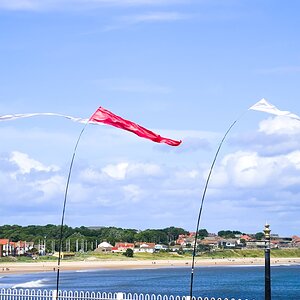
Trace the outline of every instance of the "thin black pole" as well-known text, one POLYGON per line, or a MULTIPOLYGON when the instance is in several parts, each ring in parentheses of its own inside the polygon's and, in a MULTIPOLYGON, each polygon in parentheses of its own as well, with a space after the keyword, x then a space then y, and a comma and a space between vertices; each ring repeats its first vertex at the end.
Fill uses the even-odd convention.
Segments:
POLYGON ((266 246, 265 253, 265 300, 271 300, 271 280, 270 263, 270 250, 269 246, 266 246))
POLYGON ((82 135, 84 131, 88 124, 88 122, 87 122, 81 131, 78 138, 76 143, 74 149, 69 169, 69 171, 65 190, 63 207, 61 221, 60 229, 59 246, 59 252, 57 265, 57 269, 56 288, 56 300, 58 299, 59 284, 60 272, 60 268, 62 249, 63 231, 65 214, 67 199, 69 184, 70 181, 73 164, 77 148, 82 135))
POLYGON ((195 261, 198 234, 201 217, 203 208, 204 201, 208 185, 212 172, 214 166, 218 155, 222 145, 226 137, 232 128, 236 123, 240 117, 234 121, 230 126, 223 137, 220 143, 215 155, 212 163, 210 169, 205 185, 205 186, 202 197, 197 222, 196 230, 195 235, 195 239, 193 248, 192 263, 191 269, 190 286, 190 300, 192 300, 193 292, 193 288, 195 261))
POLYGON ((271 300, 271 276, 270 257, 270 233, 269 224, 267 224, 266 223, 264 232, 265 234, 265 300, 271 300))

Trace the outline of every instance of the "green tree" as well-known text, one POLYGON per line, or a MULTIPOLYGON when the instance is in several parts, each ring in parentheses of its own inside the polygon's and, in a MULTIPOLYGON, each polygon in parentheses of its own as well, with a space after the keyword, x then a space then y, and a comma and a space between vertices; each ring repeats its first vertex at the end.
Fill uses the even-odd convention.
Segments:
POLYGON ((135 240, 137 241, 148 242, 165 244, 168 243, 168 237, 166 233, 162 230, 151 229, 147 229, 136 234, 135 236, 135 240))
POLYGON ((255 234, 255 239, 258 240, 262 240, 264 237, 264 233, 263 232, 259 232, 255 234))
POLYGON ((246 245, 246 240, 244 239, 240 239, 240 243, 244 246, 246 245))
POLYGON ((129 257, 133 257, 134 252, 133 251, 131 248, 130 248, 126 249, 126 250, 123 254, 124 256, 129 257))
POLYGON ((167 234, 168 242, 170 242, 174 241, 178 239, 179 235, 183 234, 187 234, 188 232, 182 228, 178 228, 178 227, 171 226, 171 227, 166 228, 161 231, 163 231, 167 234))
POLYGON ((238 231, 224 230, 222 230, 218 232, 218 236, 225 238, 235 238, 236 235, 242 234, 242 232, 238 231))
POLYGON ((198 236, 200 239, 204 239, 203 238, 208 236, 208 231, 205 229, 200 229, 198 232, 198 236))

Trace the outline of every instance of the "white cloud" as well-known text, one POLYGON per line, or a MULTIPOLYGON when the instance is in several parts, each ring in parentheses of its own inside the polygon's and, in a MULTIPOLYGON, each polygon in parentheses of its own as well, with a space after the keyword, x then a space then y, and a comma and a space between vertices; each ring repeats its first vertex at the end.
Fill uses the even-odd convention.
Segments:
POLYGON ((89 205, 94 201, 93 190, 93 189, 84 185, 76 180, 72 180, 74 181, 70 182, 68 195, 68 202, 73 205, 74 204, 80 204, 80 206, 78 206, 79 210, 81 209, 80 207, 82 204, 82 206, 86 205, 88 200, 89 205))
POLYGON ((18 166, 19 169, 20 170, 13 175, 20 174, 27 174, 34 170, 34 171, 47 172, 54 172, 59 170, 59 167, 54 165, 48 166, 43 165, 42 163, 29 157, 27 154, 16 151, 13 151, 9 159, 9 162, 13 163, 18 166))
POLYGON ((281 155, 270 157, 259 156, 258 152, 251 152, 240 151, 226 155, 223 159, 221 164, 213 171, 212 180, 213 187, 230 187, 246 189, 252 188, 256 189, 260 189, 261 187, 276 186, 278 189, 286 187, 300 182, 300 179, 296 170, 300 168, 300 151, 296 151, 286 155, 281 155))
POLYGON ((266 183, 269 176, 272 175, 272 171, 270 168, 266 168, 267 162, 263 160, 258 157, 257 153, 245 152, 238 152, 226 156, 222 162, 223 167, 226 168, 227 176, 229 176, 229 180, 237 187, 249 188, 250 187, 258 187, 262 186, 266 183))
MULTIPOLYGON (((103 173, 112 178, 118 180, 123 180, 126 178, 131 177, 131 178, 143 176, 160 176, 162 173, 161 167, 155 164, 145 163, 134 163, 123 162, 116 164, 112 164, 105 166, 102 170, 103 173)), ((97 177, 101 178, 101 175, 97 174, 97 177)))
POLYGON ((104 174, 100 171, 98 171, 90 167, 85 169, 81 171, 80 170, 79 179, 85 182, 96 183, 100 182, 101 181, 106 178, 105 177, 104 174))
POLYGON ((300 169, 300 151, 296 151, 289 153, 286 157, 293 166, 295 166, 296 169, 300 169))
POLYGON ((42 196, 41 198, 43 201, 58 198, 56 197, 61 196, 61 199, 63 199, 64 192, 65 190, 66 180, 63 176, 58 175, 52 176, 51 177, 44 180, 38 180, 31 182, 27 185, 33 187, 34 190, 42 192, 42 196))
POLYGON ((1 159, 0 172, 0 180, 2 184, 1 196, 3 200, 2 209, 6 210, 8 215, 12 214, 16 215, 15 211, 19 211, 21 215, 30 210, 30 214, 40 213, 41 215, 46 210, 52 211, 57 204, 57 201, 63 200, 63 193, 65 189, 66 178, 58 173, 59 168, 56 166, 46 166, 42 163, 30 157, 26 154, 15 151, 13 153, 1 159), (9 203, 9 206, 4 207, 3 203, 9 203))
POLYGON ((300 122, 296 120, 290 119, 292 118, 282 117, 276 117, 274 118, 269 118, 260 122, 259 127, 259 131, 265 133, 269 135, 274 134, 281 134, 288 135, 299 134, 300 132, 300 122))
POLYGON ((129 200, 134 203, 139 202, 142 196, 143 196, 143 192, 141 188, 137 185, 134 184, 131 184, 123 186, 123 190, 125 198, 125 199, 129 200))
POLYGON ((199 170, 193 169, 189 170, 181 170, 176 172, 175 174, 176 178, 181 180, 183 179, 187 180, 185 179, 192 179, 192 180, 196 179, 199 175, 199 170))
POLYGON ((193 170, 189 171, 186 175, 188 177, 193 179, 197 178, 198 174, 199 176, 199 171, 197 170, 193 170))
POLYGON ((125 162, 114 165, 108 165, 102 169, 103 172, 110 177, 117 180, 121 180, 125 179, 127 169, 129 165, 129 163, 125 162))
MULTIPOLYGON (((194 222, 192 215, 196 215, 206 179, 210 161, 203 162, 203 156, 199 157, 183 152, 179 161, 177 154, 167 153, 148 152, 143 156, 127 158, 123 151, 118 163, 104 164, 108 161, 115 161, 117 155, 108 148, 107 152, 103 152, 104 159, 98 160, 91 157, 87 160, 76 161, 70 184, 67 213, 71 219, 76 217, 72 222, 77 226, 79 221, 88 224, 91 218, 83 216, 89 209, 95 219, 115 223, 103 223, 127 227, 126 219, 133 214, 133 209, 136 214, 149 213, 149 219, 145 222, 141 219, 136 219, 132 217, 130 223, 132 227, 151 226, 151 222, 155 222, 155 215, 165 211, 169 212, 168 219, 162 221, 158 224, 177 225, 179 216, 185 219, 184 227, 191 228, 194 222), (105 213, 105 219, 100 217, 105 213)), ((289 213, 287 209, 289 205, 297 211, 297 201, 300 191, 299 187, 300 151, 291 151, 284 155, 270 155, 266 157, 255 151, 238 151, 230 152, 218 161, 212 175, 208 188, 205 205, 206 227, 213 223, 214 218, 220 218, 226 222, 234 215, 232 211, 241 219, 253 210, 253 205, 261 208, 261 219, 266 214, 271 214, 267 219, 272 221, 273 214, 280 215, 280 220, 287 219, 289 213), (216 208, 218 212, 210 211, 212 207, 216 208), (271 205, 275 210, 270 210, 271 205)), ((21 212, 25 209, 30 210, 30 216, 35 211, 37 215, 49 210, 53 220, 55 215, 59 218, 61 207, 53 207, 63 201, 63 195, 65 184, 65 165, 62 175, 58 166, 51 166, 37 160, 26 154, 16 151, 7 158, 0 160, 0 179, 4 184, 2 195, 4 203, 11 199, 16 199, 15 205, 19 204, 21 212), (20 176, 10 177, 5 175, 17 171, 20 176)), ((205 137, 210 143, 218 141, 220 136, 209 133, 189 132, 183 132, 186 136, 205 137)), ((16 206, 4 209, 17 210, 16 206)), ((85 143, 89 144, 87 135, 85 143)), ((39 222, 44 223, 42 217, 39 222)))
POLYGON ((195 197, 199 199, 199 198, 201 195, 201 190, 196 188, 193 189, 189 188, 179 187, 175 187, 172 189, 166 189, 162 191, 161 195, 164 196, 169 196, 175 199, 178 197, 179 198, 185 198, 190 197, 194 198, 195 197))
POLYGON ((223 162, 227 169, 231 173, 227 174, 232 177, 231 178, 235 186, 240 187, 259 187, 265 185, 270 177, 272 177, 276 173, 276 169, 273 164, 274 160, 271 158, 260 158, 257 153, 237 152, 226 157, 223 162))
POLYGON ((160 176, 162 173, 163 172, 160 166, 155 164, 147 163, 131 163, 128 167, 128 175, 134 177, 143 176, 160 176))

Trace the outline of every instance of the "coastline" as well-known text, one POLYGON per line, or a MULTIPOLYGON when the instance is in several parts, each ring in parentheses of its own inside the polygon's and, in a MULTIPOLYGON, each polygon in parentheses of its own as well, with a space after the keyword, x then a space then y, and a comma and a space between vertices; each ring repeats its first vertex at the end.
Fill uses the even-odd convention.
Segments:
MULTIPOLYGON (((191 259, 177 260, 134 260, 136 259, 128 260, 87 260, 83 261, 62 261, 60 267, 60 271, 76 271, 85 270, 108 269, 142 269, 155 268, 178 267, 191 267, 191 259)), ((5 274, 23 274, 35 272, 53 272, 57 270, 57 261, 49 262, 40 262, 33 262, 20 263, 18 262, 0 263, 0 273, 5 274)), ((264 258, 228 258, 220 259, 204 258, 195 259, 195 267, 204 266, 241 266, 264 265, 264 258)), ((271 258, 271 265, 285 265, 300 264, 300 258, 271 258)))

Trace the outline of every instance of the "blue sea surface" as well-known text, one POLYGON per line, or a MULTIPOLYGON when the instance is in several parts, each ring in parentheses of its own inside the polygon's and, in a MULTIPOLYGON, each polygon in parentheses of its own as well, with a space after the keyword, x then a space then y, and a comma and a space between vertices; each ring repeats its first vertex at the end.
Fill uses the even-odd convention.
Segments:
MULTIPOLYGON (((180 296, 189 295, 191 270, 187 267, 171 267, 173 268, 115 270, 108 269, 79 271, 66 271, 60 273, 60 284, 59 289, 64 290, 97 291, 102 292, 115 292, 171 295, 180 296)), ((196 267, 194 274, 194 282, 193 295, 205 297, 245 299, 264 299, 264 266, 213 266, 211 267, 196 267)), ((300 266, 296 265, 282 266, 275 266, 271 268, 272 299, 283 299, 296 300, 300 299, 300 266)), ((0 277, 0 288, 44 289, 56 289, 56 272, 43 272, 41 273, 17 274, 7 275, 0 277)))

